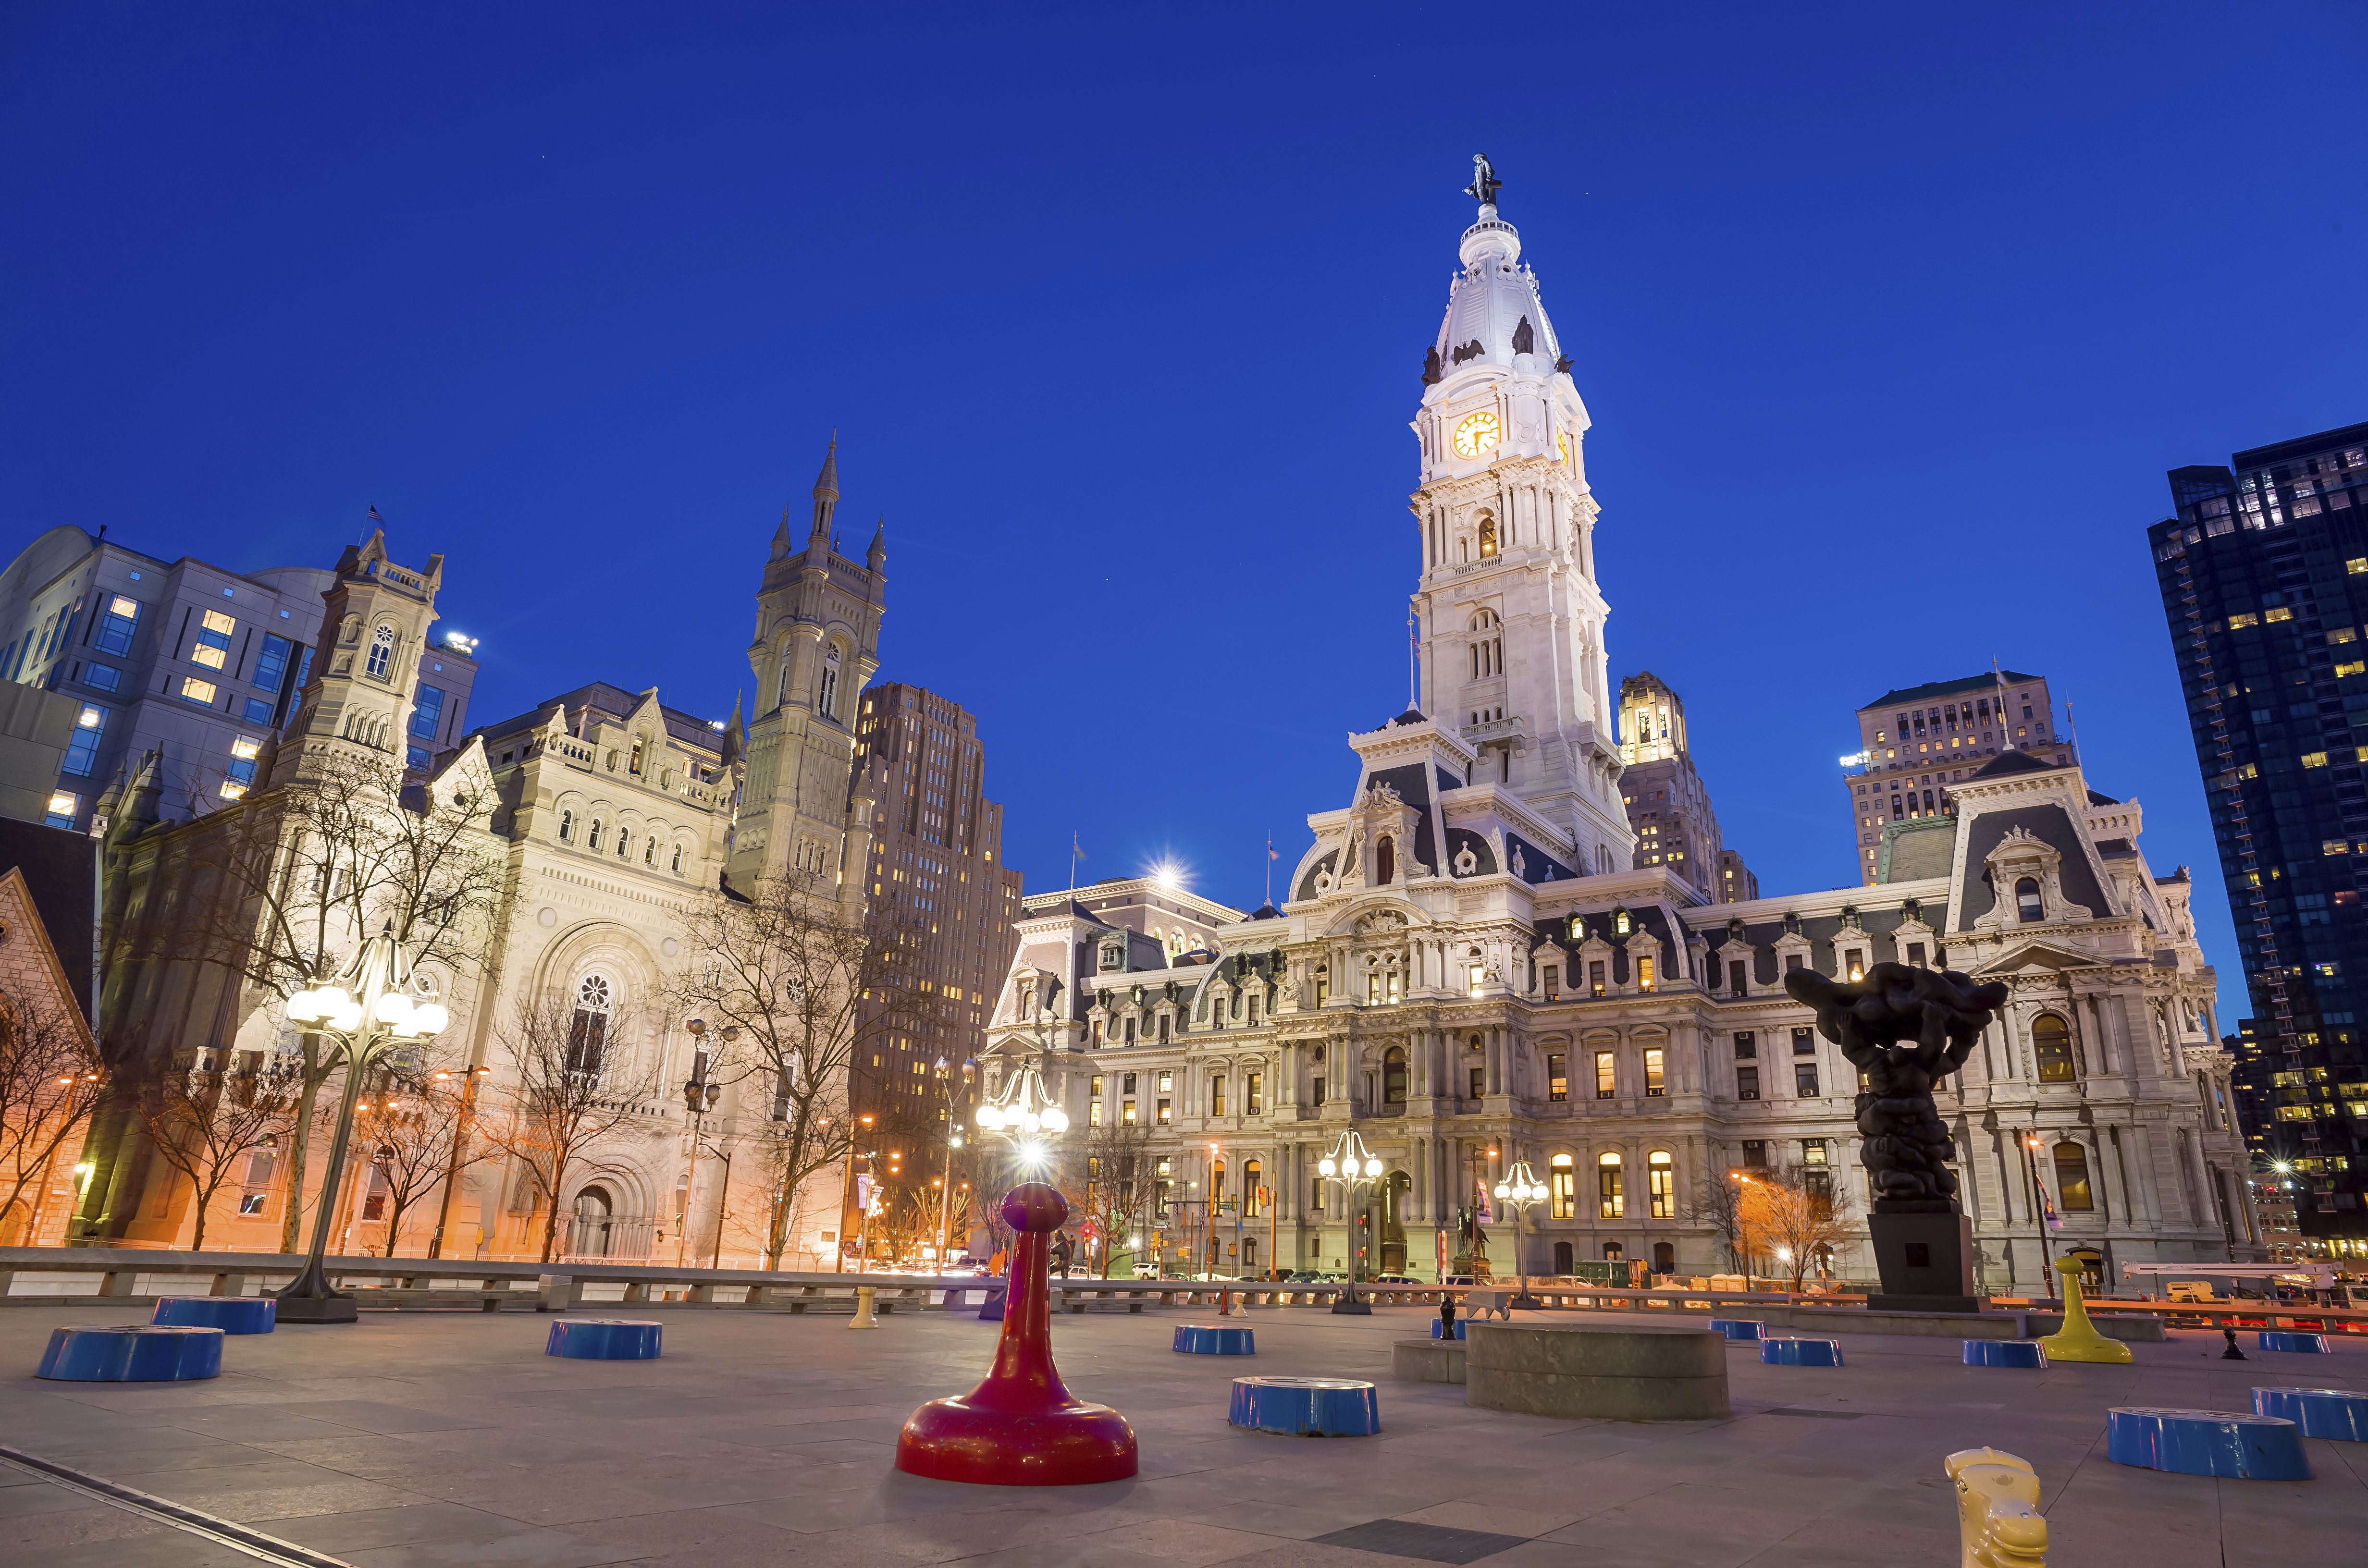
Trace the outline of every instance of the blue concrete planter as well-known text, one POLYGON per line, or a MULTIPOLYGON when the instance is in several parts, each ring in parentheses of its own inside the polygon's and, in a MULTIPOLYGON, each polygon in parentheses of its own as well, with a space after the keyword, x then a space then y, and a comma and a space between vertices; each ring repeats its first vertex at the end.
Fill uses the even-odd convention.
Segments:
POLYGON ((1380 1430, 1377 1392, 1372 1382, 1336 1379, 1251 1377, 1234 1380, 1229 1414, 1229 1424, 1260 1431, 1303 1436, 1329 1437, 1372 1435, 1380 1430))
POLYGON ((2311 1478, 2297 1426, 2290 1420, 2219 1412, 2116 1407, 2108 1412, 2108 1457, 2117 1463, 2174 1473, 2245 1479, 2301 1480, 2311 1478))
POLYGON ((1844 1363, 1841 1349, 1838 1340, 1786 1337, 1761 1339, 1759 1358, 1762 1364, 1772 1365, 1818 1367, 1841 1367, 1844 1363))
POLYGON ((63 1327, 54 1329, 35 1376, 57 1381, 198 1381, 220 1375, 223 1330, 214 1327, 190 1326, 121 1325, 109 1327, 63 1327))
POLYGON ((2325 1335, 2316 1332, 2264 1330, 2258 1333, 2258 1348, 2267 1351, 2314 1354, 2328 1354, 2328 1348, 2325 1335))
POLYGON ((2256 1388, 2251 1391, 2254 1415, 2293 1421, 2305 1437, 2368 1443, 2368 1394, 2341 1390, 2287 1388, 2256 1388))
POLYGON ((1178 1326, 1174 1332, 1172 1348, 1176 1353, 1228 1356, 1247 1356, 1255 1354, 1254 1334, 1250 1328, 1198 1324, 1178 1326))
POLYGON ((268 1297, 168 1298, 157 1301, 151 1321, 155 1325, 214 1327, 227 1335, 258 1335, 275 1332, 277 1299, 268 1297))
MULTIPOLYGON (((1458 1319, 1453 1323, 1452 1337, 1459 1341, 1466 1339, 1467 1320, 1458 1319)), ((1435 1318, 1430 1324, 1430 1337, 1436 1341, 1450 1336, 1442 1331, 1448 1326, 1435 1318)))
POLYGON ((1714 1318, 1709 1320, 1709 1327, 1732 1342, 1752 1342, 1763 1340, 1765 1325, 1760 1320, 1736 1320, 1714 1318))
POLYGON ((1962 1361, 1966 1366, 1994 1367, 2020 1369, 2044 1369, 2048 1364, 2044 1347, 2036 1341, 1987 1340, 1967 1339, 1963 1342, 1962 1361))
POLYGON ((659 1358, 662 1325, 653 1321, 618 1320, 560 1320, 552 1324, 546 1346, 546 1355, 569 1358, 631 1360, 659 1358))

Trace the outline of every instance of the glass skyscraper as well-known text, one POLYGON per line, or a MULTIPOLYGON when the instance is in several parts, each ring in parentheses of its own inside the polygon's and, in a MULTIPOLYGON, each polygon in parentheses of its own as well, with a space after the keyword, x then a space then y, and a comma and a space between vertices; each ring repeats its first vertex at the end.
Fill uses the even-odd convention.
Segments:
POLYGON ((2148 530, 2254 1014, 2242 1031, 2237 1074, 2249 1144, 2261 1161, 2292 1169, 2300 1232, 2333 1253, 2368 1255, 2368 1064, 2360 1014, 2368 1009, 2368 919, 2361 902, 2368 879, 2368 423, 2233 454, 2229 465, 2175 468, 2168 475, 2177 515, 2148 530))

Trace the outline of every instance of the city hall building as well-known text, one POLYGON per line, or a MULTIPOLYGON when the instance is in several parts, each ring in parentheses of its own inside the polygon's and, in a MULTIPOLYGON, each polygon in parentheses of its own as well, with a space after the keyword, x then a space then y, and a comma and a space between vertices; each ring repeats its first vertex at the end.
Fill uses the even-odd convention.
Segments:
MULTIPOLYGON (((1683 860, 1640 851, 1623 756, 1583 443, 1590 421, 1513 226, 1497 215, 1486 169, 1415 415, 1419 674, 1413 705, 1348 737, 1360 766, 1354 790, 1306 817, 1314 840, 1291 869, 1281 902, 1244 915, 1155 882, 1107 883, 1026 899, 1016 955, 988 1029, 991 1079, 1040 1056, 1072 1122, 1057 1155, 1073 1183, 1087 1162, 1118 1161, 1141 1198, 1138 1229, 1170 1270, 1361 1269, 1429 1278, 1454 1252, 1457 1221, 1520 1160, 1549 1187, 1523 1224, 1522 1260, 1537 1275, 1611 1258, 1689 1276, 1729 1267, 1715 1189, 1755 1166, 1797 1171, 1864 1216, 1854 1070, 1782 988, 1789 969, 1850 975, 1878 960, 1945 966, 2008 983, 2011 999, 1941 1094, 1987 1290, 2044 1289, 2044 1256, 2085 1253, 2096 1267, 2259 1256, 2214 1009, 2214 978, 2194 937, 2187 873, 2155 875, 2138 847, 2141 809, 2090 790, 2077 758, 2009 744, 1950 788, 1952 810, 1884 824, 1872 885, 1720 903, 1713 828, 1691 832, 1683 860), (1318 1163, 1352 1129, 1385 1167, 1355 1212, 1318 1163)), ((1818 1260, 1836 1278, 1873 1277, 1861 1240, 1818 1260)), ((1513 1226, 1499 1213, 1486 1226, 1494 1272, 1512 1272, 1513 1226)))

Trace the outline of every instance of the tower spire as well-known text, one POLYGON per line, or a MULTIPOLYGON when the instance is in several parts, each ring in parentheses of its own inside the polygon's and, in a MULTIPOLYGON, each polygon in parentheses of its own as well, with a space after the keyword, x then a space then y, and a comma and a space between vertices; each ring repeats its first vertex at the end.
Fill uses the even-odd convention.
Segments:
POLYGON ((836 466, 836 433, 834 429, 825 461, 813 491, 814 505, 814 519, 810 531, 810 542, 828 539, 832 515, 839 496, 836 466))

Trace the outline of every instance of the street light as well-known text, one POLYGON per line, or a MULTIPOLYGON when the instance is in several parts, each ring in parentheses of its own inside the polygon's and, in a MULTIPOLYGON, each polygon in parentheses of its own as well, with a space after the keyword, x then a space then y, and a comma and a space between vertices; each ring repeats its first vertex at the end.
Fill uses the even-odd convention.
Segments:
MULTIPOLYGON (((707 1056, 703 1043, 708 1026, 703 1019, 692 1018, 685 1026, 698 1046, 694 1053, 692 1075, 681 1086, 687 1111, 693 1119, 693 1137, 689 1153, 682 1207, 677 1215, 677 1267, 685 1262, 689 1217, 694 1208, 698 1158, 703 1147, 703 1119, 720 1098, 721 1085, 707 1078, 707 1056)), ((722 1215, 719 1210, 718 1246, 719 1253, 722 1215)), ((736 1030, 728 1028, 723 1033, 728 1038, 736 1034, 736 1030)))
POLYGON ((287 1019, 329 1040, 345 1056, 346 1079, 306 1265, 292 1282, 278 1293, 277 1317, 289 1322, 328 1323, 359 1321, 355 1299, 330 1287, 323 1265, 334 1201, 341 1181, 357 1106, 368 1071, 392 1048, 430 1040, 450 1025, 450 1011, 439 1003, 410 994, 411 965, 395 942, 391 920, 378 935, 366 940, 339 981, 296 993, 286 1004, 287 1019))
POLYGON ((1526 1280, 1526 1258, 1522 1244, 1521 1221, 1530 1207, 1547 1196, 1547 1187, 1538 1181, 1526 1160, 1516 1161, 1507 1178, 1497 1183, 1493 1189, 1494 1196, 1513 1209, 1515 1216, 1515 1250, 1520 1290, 1513 1304, 1520 1306, 1538 1306, 1528 1298, 1526 1280))
POLYGON ((1360 1198, 1383 1173, 1383 1161, 1372 1154, 1353 1128, 1344 1131, 1336 1145, 1318 1163, 1319 1176, 1340 1186, 1345 1206, 1350 1212, 1348 1289, 1330 1309, 1336 1314, 1371 1315, 1371 1306, 1356 1295, 1358 1266, 1355 1244, 1355 1218, 1360 1198))

